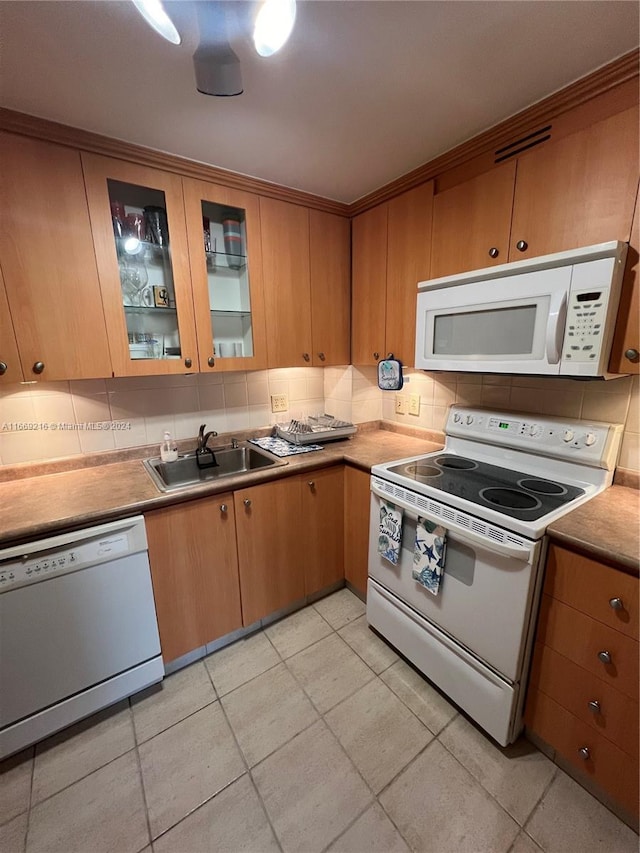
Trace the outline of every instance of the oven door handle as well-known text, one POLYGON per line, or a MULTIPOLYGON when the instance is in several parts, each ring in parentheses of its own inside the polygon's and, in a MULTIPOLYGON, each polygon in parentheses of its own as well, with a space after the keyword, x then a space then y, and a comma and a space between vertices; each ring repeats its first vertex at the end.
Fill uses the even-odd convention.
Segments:
POLYGON ((462 527, 444 520, 436 515, 425 513, 420 515, 410 508, 403 502, 381 493, 373 485, 370 491, 382 500, 387 500, 402 508, 404 514, 416 521, 420 518, 430 521, 443 527, 463 543, 478 546, 488 551, 499 555, 532 561, 534 554, 535 544, 520 546, 491 541, 462 527))

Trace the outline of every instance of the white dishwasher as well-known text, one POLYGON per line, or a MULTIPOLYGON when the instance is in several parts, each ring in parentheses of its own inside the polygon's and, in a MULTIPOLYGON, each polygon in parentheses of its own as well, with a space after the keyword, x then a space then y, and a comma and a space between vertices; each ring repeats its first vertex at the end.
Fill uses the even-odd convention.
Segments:
POLYGON ((0 759, 11 754, 88 715, 162 679, 164 675, 148 556, 144 517, 135 517, 0 550, 0 759))

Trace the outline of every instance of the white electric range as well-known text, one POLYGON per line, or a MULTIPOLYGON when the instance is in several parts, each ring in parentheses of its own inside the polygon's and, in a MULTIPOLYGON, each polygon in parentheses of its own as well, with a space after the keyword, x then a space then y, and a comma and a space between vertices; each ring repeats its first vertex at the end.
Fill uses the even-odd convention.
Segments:
POLYGON ((367 621, 503 746, 513 741, 521 731, 523 705, 546 552, 546 526, 611 485, 623 426, 454 406, 448 415, 444 450, 372 467, 367 621), (444 576, 436 596, 411 577, 418 517, 445 526, 447 546, 444 576), (378 552, 380 508, 385 501, 404 511, 399 564, 393 565, 378 552))

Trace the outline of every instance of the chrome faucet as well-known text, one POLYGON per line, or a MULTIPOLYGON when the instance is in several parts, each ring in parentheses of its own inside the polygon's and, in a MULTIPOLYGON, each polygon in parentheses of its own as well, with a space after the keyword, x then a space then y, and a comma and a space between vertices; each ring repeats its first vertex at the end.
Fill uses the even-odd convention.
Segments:
POLYGON ((206 424, 202 424, 199 429, 197 448, 197 453, 211 452, 207 445, 210 438, 219 435, 215 430, 209 431, 205 433, 206 424))
POLYGON ((211 437, 217 435, 217 431, 209 431, 205 433, 206 424, 202 424, 199 430, 197 447, 195 454, 198 468, 209 468, 218 466, 214 451, 208 447, 208 442, 211 437))

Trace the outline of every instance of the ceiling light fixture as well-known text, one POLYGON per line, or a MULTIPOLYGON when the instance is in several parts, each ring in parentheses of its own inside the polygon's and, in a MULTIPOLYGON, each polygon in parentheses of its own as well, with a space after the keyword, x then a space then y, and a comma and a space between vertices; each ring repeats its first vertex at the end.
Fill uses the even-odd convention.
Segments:
POLYGON ((285 44, 292 32, 296 16, 296 0, 265 0, 262 5, 256 17, 253 36, 255 48, 259 55, 265 57, 273 55, 285 44))
POLYGON ((196 2, 196 7, 200 37, 199 45, 193 55, 193 60, 197 91, 203 94, 221 97, 230 97, 240 95, 243 90, 240 60, 229 44, 227 19, 228 15, 227 3, 216 0, 212 2, 196 2))
POLYGON ((176 28, 164 9, 160 0, 132 0, 135 6, 150 26, 164 38, 173 44, 177 45, 181 43, 181 38, 176 28))

